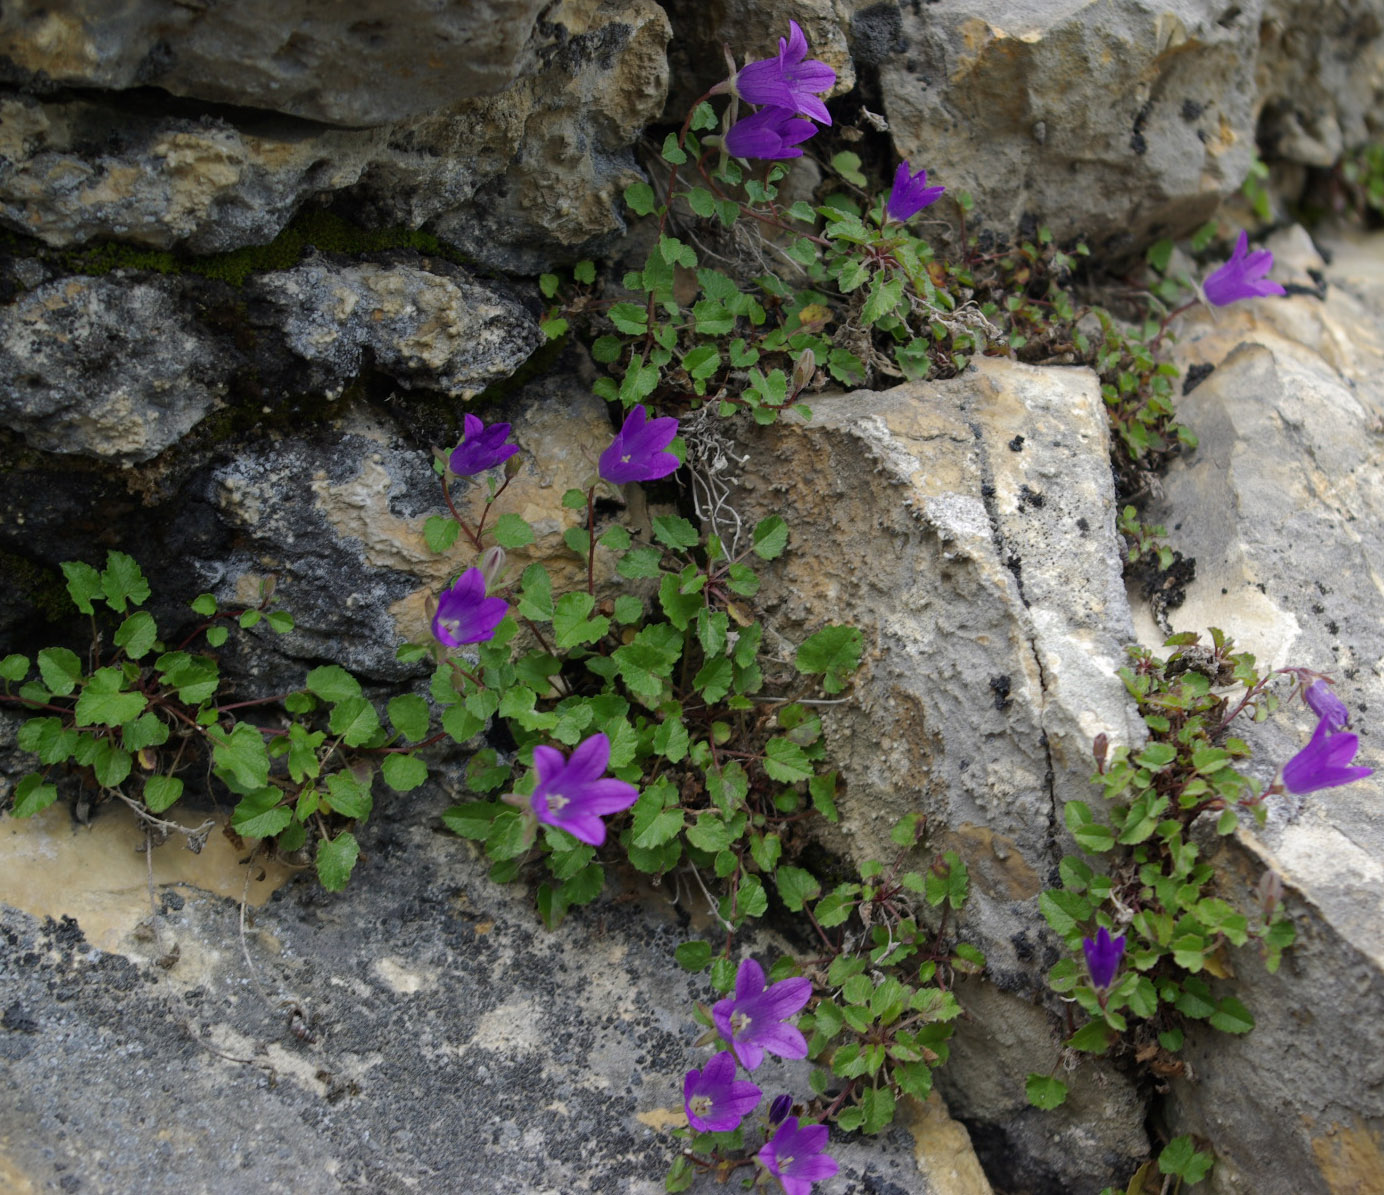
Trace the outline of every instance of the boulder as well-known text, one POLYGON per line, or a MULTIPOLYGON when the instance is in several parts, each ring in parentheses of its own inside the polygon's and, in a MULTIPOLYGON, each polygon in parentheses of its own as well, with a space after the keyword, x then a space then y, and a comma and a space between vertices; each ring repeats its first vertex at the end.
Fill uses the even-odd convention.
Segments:
MULTIPOLYGON (((973 368, 951 382, 906 384, 884 392, 823 395, 811 400, 811 422, 787 418, 749 439, 733 506, 747 523, 774 512, 791 512, 790 550, 766 582, 767 626, 794 643, 829 620, 863 629, 867 656, 845 702, 821 707, 829 752, 842 769, 841 824, 825 841, 855 861, 895 857, 888 830, 904 814, 922 812, 932 828, 928 850, 956 849, 971 871, 971 899, 959 922, 962 936, 985 950, 993 992, 983 1025, 1006 1019, 1016 1040, 1007 1055, 1045 1072, 1060 1049, 1058 1023, 1027 1003, 1045 995, 1044 976, 1061 948, 1038 915, 1037 899, 1065 850, 1061 802, 1090 795, 1091 740, 1101 732, 1117 743, 1136 742, 1142 731, 1115 673, 1134 634, 1121 582, 1105 415, 1096 378, 1087 370, 1042 369, 980 357, 973 368)), ((1009 1160, 1003 1173, 1034 1172, 1072 1191, 1120 1179, 1146 1149, 1142 1108, 1127 1077, 1102 1066, 1109 1102, 1095 1124, 1065 1107, 1028 1132, 1013 1130, 1014 1112, 1023 1106, 1023 1067, 997 1075, 994 1051, 977 1040, 939 1073, 958 1116, 1009 1160)))
MULTIPOLYGON (((1378 577, 1384 572, 1384 510, 1380 450, 1384 413, 1384 239, 1336 240, 1329 267, 1299 231, 1277 239, 1279 275, 1299 293, 1185 317, 1174 352, 1180 366, 1215 367, 1181 402, 1178 414, 1200 437, 1200 448, 1172 465, 1164 481, 1164 497, 1148 516, 1168 522, 1172 543, 1198 563, 1174 625, 1179 631, 1221 627, 1268 667, 1300 665, 1331 674, 1362 742, 1359 763, 1381 768, 1375 714, 1384 707, 1378 577), (1322 297, 1309 271, 1326 280, 1322 297)), ((1242 1038, 1193 1025, 1184 1054, 1197 1080, 1173 1080, 1167 1115, 1172 1128, 1208 1138, 1219 1159, 1210 1181, 1216 1195, 1283 1189, 1310 1195, 1370 1190, 1380 1174, 1384 1040, 1384 833, 1379 823, 1380 774, 1347 786, 1274 801, 1264 830, 1242 829, 1216 860, 1230 891, 1246 902, 1266 869, 1279 875, 1299 939, 1273 976, 1255 958, 1236 959, 1235 993, 1256 1016, 1256 1028, 1242 1038)), ((1263 781, 1306 742, 1315 720, 1294 700, 1264 726, 1246 728, 1263 781)), ((1156 643, 1162 636, 1145 621, 1142 636, 1156 643)))
POLYGON ((116 275, 101 277, 67 277, 44 283, 0 309, 0 422, 23 435, 30 445, 50 452, 83 454, 129 464, 148 460, 175 443, 214 407, 224 391, 231 362, 218 337, 199 323, 174 280, 116 275))
POLYGON ((903 5, 900 45, 878 68, 882 98, 896 152, 956 194, 971 192, 975 221, 1005 237, 1034 224, 1047 224, 1059 240, 1079 236, 1114 253, 1134 251, 1157 236, 1185 234, 1209 218, 1223 197, 1239 188, 1252 162, 1256 116, 1255 59, 1261 30, 1256 5, 1226 7, 1203 1, 1119 0, 1114 4, 1082 0, 1017 5, 996 0, 944 0, 929 5, 903 5))

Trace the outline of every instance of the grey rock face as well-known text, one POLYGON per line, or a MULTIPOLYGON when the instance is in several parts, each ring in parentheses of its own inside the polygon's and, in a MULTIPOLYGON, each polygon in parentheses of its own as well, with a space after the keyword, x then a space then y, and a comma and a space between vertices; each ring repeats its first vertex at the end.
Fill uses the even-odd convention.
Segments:
POLYGON ((360 371, 366 353, 375 365, 407 387, 419 384, 454 397, 469 398, 493 382, 509 376, 544 340, 536 321, 519 303, 471 280, 463 271, 435 261, 428 270, 407 262, 338 264, 317 257, 293 269, 260 276, 251 287, 257 320, 268 322, 284 340, 292 353, 315 366, 314 388, 337 392, 360 371))
MULTIPOLYGON (((1384 505, 1380 451, 1384 398, 1384 241, 1335 243, 1333 265, 1306 258, 1290 237, 1280 241, 1286 276, 1311 265, 1328 279, 1325 301, 1308 294, 1237 305, 1183 328, 1176 350, 1179 364, 1216 366, 1179 408, 1202 445, 1169 471, 1161 517, 1176 522, 1175 545, 1197 559, 1197 576, 1175 618, 1178 631, 1219 626, 1267 666, 1300 665, 1330 673, 1353 714, 1362 763, 1381 769, 1377 715, 1384 706, 1383 645, 1378 578, 1384 571, 1384 505)), ((1170 1120, 1178 1131, 1204 1134, 1219 1157, 1210 1185, 1219 1195, 1281 1189, 1317 1195, 1377 1186, 1384 1083, 1378 1027, 1384 1023, 1384 838, 1379 819, 1379 771, 1371 779, 1275 803, 1265 831, 1240 833, 1216 861, 1230 889, 1244 902, 1265 869, 1279 873, 1299 940, 1272 977, 1253 956, 1236 960, 1235 993, 1256 1015, 1256 1028, 1241 1039, 1195 1026, 1186 1053, 1199 1081, 1174 1081, 1170 1120)), ((1250 736, 1263 780, 1307 742, 1314 719, 1295 701, 1250 736)))
POLYGON ((234 5, 170 3, 148 0, 114 6, 99 0, 63 0, 57 4, 21 2, 6 5, 0 20, 0 53, 6 60, 6 81, 115 89, 154 86, 178 96, 278 111, 322 122, 352 126, 379 125, 469 97, 496 93, 508 85, 520 66, 543 0, 487 0, 483 3, 440 5, 423 0, 337 4, 322 0, 252 0, 234 5))
POLYGON ((0 222, 57 247, 108 238, 161 249, 180 247, 196 253, 219 252, 272 241, 306 198, 354 184, 385 140, 382 131, 328 129, 283 117, 243 115, 235 124, 223 116, 183 117, 169 115, 146 103, 39 100, 25 95, 0 99, 0 222))
MULTIPOLYGON (((524 884, 493 885, 469 845, 442 828, 439 814, 454 798, 433 784, 407 797, 407 811, 378 812, 362 832, 363 856, 346 894, 327 898, 307 873, 283 886, 284 868, 268 863, 269 882, 253 884, 247 942, 253 981, 238 936, 243 854, 227 852, 229 867, 199 856, 194 871, 228 895, 220 898, 169 877, 171 843, 154 853, 161 913, 153 940, 132 940, 127 931, 149 915, 136 829, 114 842, 102 823, 86 834, 84 859, 124 853, 65 881, 67 896, 23 898, 62 913, 128 859, 137 900, 115 899, 97 916, 42 920, 0 905, 0 982, 6 995, 0 1031, 0 1117, 10 1134, 0 1166, 10 1190, 41 1189, 73 1177, 92 1195, 241 1195, 249 1188, 272 1195, 330 1195, 359 1190, 396 1195, 418 1190, 475 1195, 567 1195, 583 1191, 657 1195, 679 1143, 669 1131, 683 1121, 681 1076, 704 1059, 692 1002, 712 998, 706 978, 681 971, 671 956, 690 929, 659 894, 601 902, 569 918, 555 934, 542 929, 524 884), (169 967, 153 962, 174 943, 181 954, 169 967), (110 925, 113 904, 129 921, 110 925)), ((952 1125, 949 1166, 934 1162, 946 1139, 916 1119, 876 1137, 833 1140, 841 1175, 818 1190, 945 1195, 989 1195, 962 1134, 952 1125)), ((772 1060, 757 1074, 767 1093, 796 1089, 806 1075, 772 1060)), ((21 858, 25 845, 6 834, 0 851, 21 858)), ((777 945, 764 940, 754 952, 770 962, 777 945)), ((72 833, 53 818, 52 835, 72 833)))
POLYGON ((1133 0, 1111 5, 1084 0, 1016 5, 995 0, 946 0, 921 7, 902 6, 901 48, 879 67, 883 99, 897 152, 954 192, 971 191, 979 220, 1007 236, 1027 217, 1049 225, 1058 237, 1081 234, 1123 249, 1136 247, 1154 234, 1185 232, 1208 218, 1222 197, 1238 187, 1250 165, 1255 129, 1255 56, 1259 38, 1258 6, 1225 7, 1195 0, 1164 4, 1133 0))
MULTIPOLYGON (((405 89, 403 99, 345 66, 312 74, 313 86, 332 80, 319 99, 388 107, 391 114, 343 121, 372 128, 325 127, 329 116, 309 105, 259 94, 238 69, 239 41, 218 42, 198 25, 202 53, 219 52, 226 61, 198 69, 216 95, 188 94, 237 106, 208 110, 199 103, 157 104, 140 94, 114 92, 108 101, 0 97, 0 223, 59 247, 105 238, 205 254, 271 241, 309 197, 337 196, 347 216, 370 225, 426 225, 474 259, 497 268, 535 271, 558 259, 595 251, 625 228, 619 212, 622 189, 641 177, 629 148, 662 108, 667 86, 668 21, 654 0, 560 5, 542 48, 503 68, 504 86, 485 81, 494 61, 479 72, 446 71, 447 78, 472 80, 420 107, 405 89)), ((8 26, 20 62, 69 54, 76 66, 106 63, 91 47, 129 35, 129 29, 100 12, 6 9, 0 20, 0 39, 8 26)), ((325 47, 335 7, 304 5, 315 13, 301 36, 325 47)), ((361 38, 377 36, 368 13, 357 22, 361 38)), ((490 5, 494 19, 523 6, 490 5)), ((345 52, 357 37, 347 30, 338 48, 345 52)), ((149 4, 129 21, 143 20, 157 7, 149 4)), ((487 53, 483 39, 467 52, 487 53)), ((386 22, 392 39, 401 22, 386 22)))
POLYGON ((49 451, 103 457, 125 464, 148 460, 174 443, 210 411, 223 391, 227 364, 216 338, 203 329, 183 304, 176 284, 157 279, 110 276, 102 278, 66 278, 43 284, 0 310, 0 418, 35 446, 49 451))
MULTIPOLYGON (((921 810, 937 830, 929 849, 956 849, 971 870, 972 892, 961 930, 987 953, 988 975, 1006 994, 1012 1022, 1026 1027, 1015 1053, 1051 1059, 1059 1038, 1044 1014, 1023 1004, 1040 993, 1056 948, 1037 911, 1037 895, 1062 854, 1061 801, 1089 795, 1091 738, 1104 731, 1115 742, 1133 742, 1140 729, 1115 674, 1133 632, 1120 580, 1105 418, 1095 377, 1085 370, 1042 370, 988 358, 954 382, 818 397, 807 425, 782 423, 755 437, 734 505, 746 520, 791 510, 794 539, 774 581, 768 625, 794 642, 828 620, 862 627, 868 651, 849 703, 822 709, 830 750, 846 781, 839 838, 828 841, 857 860, 893 858, 888 832, 899 816, 921 810)), ((1049 1116, 1042 1131, 1004 1137, 1008 1148, 1034 1151, 1014 1167, 1053 1173, 1075 1190, 1117 1178, 1143 1152, 1142 1113, 1126 1081, 1111 1070, 1112 1103, 1083 1152, 1061 1144, 1077 1123, 1069 1109, 1049 1116)), ((1008 1103, 970 1094, 993 1086, 960 1060, 947 1067, 956 1113, 975 1129, 1000 1131, 1023 1101, 1021 1073, 1010 1072, 1008 1103)), ((989 1073, 994 1063, 980 1046, 966 1057, 989 1073)))

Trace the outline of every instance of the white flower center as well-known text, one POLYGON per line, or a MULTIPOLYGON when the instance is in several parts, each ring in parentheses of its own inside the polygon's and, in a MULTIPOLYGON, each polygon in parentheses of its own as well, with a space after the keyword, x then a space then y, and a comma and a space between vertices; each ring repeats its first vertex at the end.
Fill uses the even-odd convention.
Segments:
POLYGON ((712 1101, 710 1097, 706 1095, 696 1095, 689 1102, 689 1107, 693 1114, 700 1118, 704 1118, 710 1113, 712 1106, 712 1101))
POLYGON ((741 1035, 749 1028, 752 1023, 752 1019, 744 1012, 736 1011, 730 1019, 733 1033, 737 1037, 741 1035))
POLYGON ((560 810, 569 804, 569 799, 559 794, 549 794, 546 799, 550 809, 555 810, 560 810))

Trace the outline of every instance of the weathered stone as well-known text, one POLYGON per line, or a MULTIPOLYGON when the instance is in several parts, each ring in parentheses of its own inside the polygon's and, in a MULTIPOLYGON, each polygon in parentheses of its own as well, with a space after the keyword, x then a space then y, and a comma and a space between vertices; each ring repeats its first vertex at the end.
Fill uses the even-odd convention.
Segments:
MULTIPOLYGON (((590 1190, 656 1195, 680 1143, 669 1131, 683 1123, 681 1076, 704 1059, 692 1002, 712 997, 705 979, 678 968, 672 950, 687 936, 686 913, 672 913, 661 893, 603 901, 569 916, 558 933, 543 931, 525 884, 495 885, 473 847, 443 829, 438 816, 453 799, 438 784, 409 795, 405 817, 378 810, 361 832, 363 855, 346 893, 328 898, 308 872, 284 885, 284 869, 253 864, 244 946, 239 934, 244 853, 218 849, 182 868, 174 842, 154 850, 154 933, 136 929, 150 914, 141 832, 122 807, 73 835, 66 810, 55 806, 34 823, 0 822, 0 981, 6 996, 0 1043, 0 1181, 17 1193, 73 1178, 94 1195, 240 1194, 250 1186, 269 1195, 334 1195, 347 1188, 397 1193, 416 1189, 484 1195, 559 1195, 590 1190)), ((841 1176, 820 1188, 933 1195, 991 1195, 963 1131, 934 1099, 925 1110, 905 1104, 894 1127, 876 1137, 840 1136, 830 1144, 841 1176)), ((770 1061, 756 1074, 768 1093, 801 1088, 807 1067, 770 1061)), ((779 946, 765 935, 752 945, 760 958, 772 959, 779 946)))
MULTIPOLYGON (((1133 633, 1121 583, 1103 406, 1094 376, 1085 370, 1043 370, 986 358, 956 381, 815 398, 811 423, 783 422, 756 435, 733 504, 746 521, 791 510, 793 545, 764 591, 770 627, 793 641, 828 621, 857 625, 864 630, 868 657, 845 705, 822 707, 829 749, 845 780, 839 832, 828 841, 857 860, 893 858, 888 830, 905 813, 922 812, 935 829, 930 849, 957 849, 971 870, 972 897, 961 922, 963 935, 986 951, 989 976, 1003 991, 1038 996, 1058 946, 1037 914, 1037 896, 1063 852, 1060 802, 1089 795, 1091 739, 1103 731, 1115 742, 1134 742, 1140 731, 1115 673, 1133 633)), ((1143 1150, 1142 1112, 1126 1093, 1091 1132, 1090 1149, 1078 1157, 1070 1150, 1071 1112, 1058 1112, 1041 1131, 1004 1139, 1036 1152, 1022 1163, 1082 1186, 1096 1172, 1113 1182, 1143 1150)), ((995 1106, 967 1103, 972 1078, 965 1063, 948 1069, 957 1112, 973 1125, 1007 1133, 987 1120, 995 1106)), ((1059 1042, 1043 1012, 1012 1014, 1033 1030, 1023 1047, 1050 1059, 1059 1042)), ((1011 1074, 1012 1098, 1022 1101, 1022 1074, 1011 1074)))
POLYGON ((537 47, 528 47, 543 0, 491 0, 478 4, 440 6, 430 0, 375 0, 343 6, 312 0, 255 0, 229 5, 146 0, 113 6, 100 0, 62 0, 58 3, 7 3, 0 18, 0 46, 6 82, 114 89, 155 86, 173 95, 282 112, 324 122, 352 126, 378 125, 440 107, 466 97, 493 94, 507 86, 537 47))
POLYGON ((139 101, 39 100, 25 95, 0 99, 0 223, 57 247, 108 238, 161 249, 177 247, 203 254, 269 242, 277 235, 306 198, 354 184, 385 142, 384 131, 328 129, 283 117, 243 115, 234 124, 224 116, 177 117, 139 101))
MULTIPOLYGON (((249 445, 203 477, 200 496, 215 509, 239 546, 227 555, 189 562, 208 578, 208 586, 228 601, 257 602, 261 580, 273 574, 284 606, 294 614, 297 629, 276 645, 293 657, 333 661, 374 680, 400 680, 418 671, 395 661, 395 650, 401 641, 430 642, 428 603, 472 557, 461 540, 446 556, 430 552, 422 534, 427 515, 447 513, 429 453, 404 440, 386 422, 350 404, 326 434, 314 432, 249 445)), ((547 382, 542 402, 527 402, 515 409, 513 439, 522 446, 519 470, 489 516, 518 512, 535 527, 537 543, 512 554, 516 570, 539 558, 549 565, 557 587, 585 587, 585 564, 563 545, 562 534, 586 515, 560 506, 564 491, 586 485, 592 462, 609 442, 610 426, 603 404, 577 387, 558 388, 547 382)), ((474 526, 485 498, 481 482, 455 484, 455 501, 474 526)), ((241 670, 283 669, 283 659, 264 655, 241 670)), ((603 588, 613 575, 609 554, 600 554, 598 579, 603 588)))
POLYGON ((51 451, 105 457, 126 464, 148 460, 178 440, 210 410, 224 391, 226 364, 216 338, 201 327, 181 300, 176 282, 115 274, 99 278, 69 277, 46 283, 0 309, 0 419, 36 447, 51 451))
MULTIPOLYGON (((344 215, 370 225, 428 225, 443 239, 488 266, 530 272, 579 253, 595 253, 623 230, 620 195, 640 177, 630 147, 663 107, 667 84, 668 21, 654 0, 583 2, 561 8, 561 42, 544 48, 503 91, 460 92, 448 102, 371 129, 334 128, 245 108, 204 111, 189 102, 178 115, 141 97, 115 93, 107 102, 15 96, 0 102, 0 223, 60 247, 105 238, 205 253, 269 242, 309 198, 338 195, 344 215)), ((369 97, 356 74, 350 88, 369 97)))
POLYGON ((1080 235, 1122 250, 1134 249, 1155 235, 1184 233, 1210 217, 1222 197, 1237 189, 1248 171, 1254 149, 1255 105, 1254 63, 1260 28, 1256 6, 1226 7, 1197 0, 1164 3, 1130 0, 1110 5, 1083 0, 1016 5, 998 0, 947 0, 923 7, 903 5, 901 38, 906 44, 879 68, 883 100, 897 153, 955 194, 969 190, 975 201, 975 220, 1007 237, 1026 220, 1048 224, 1059 238, 1080 235))
POLYGON ((1330 20, 1321 20, 1321 10, 1309 0, 1266 0, 1262 17, 1257 77, 1262 105, 1257 135, 1269 161, 1288 161, 1318 168, 1332 168, 1344 152, 1384 133, 1384 16, 1378 4, 1364 0, 1338 5, 1330 20))
MULTIPOLYGON (((1297 238, 1281 239, 1279 274, 1300 276, 1306 292, 1187 317, 1174 350, 1178 364, 1216 367, 1182 402, 1178 413, 1200 437, 1200 447, 1168 471, 1163 500, 1148 517, 1167 520, 1174 545, 1197 560, 1196 577, 1175 617, 1179 631, 1220 627, 1267 666, 1300 665, 1332 674, 1361 734, 1361 762, 1380 767, 1373 714, 1384 707, 1378 577, 1384 573, 1384 481, 1379 448, 1384 405, 1384 240, 1336 244, 1333 266, 1311 258, 1297 238), (1309 292, 1311 267, 1326 277, 1325 300, 1309 292)), ((1198 1081, 1174 1081, 1168 1116, 1176 1131, 1197 1133, 1211 1141, 1218 1159, 1210 1187, 1220 1195, 1282 1189, 1312 1195, 1371 1189, 1380 1173, 1384 1042, 1384 837, 1378 818, 1379 773, 1349 786, 1272 802, 1266 829, 1241 832, 1216 861, 1230 892, 1246 903, 1265 869, 1280 875, 1299 938, 1275 976, 1253 958, 1237 959, 1234 992, 1256 1015, 1256 1028, 1241 1039, 1193 1025, 1185 1052, 1198 1081)), ((1306 741, 1313 719, 1296 701, 1263 726, 1244 730, 1255 747, 1254 767, 1264 781, 1306 741)), ((1162 635, 1146 624, 1144 638, 1156 642, 1162 635)))
POLYGON ((290 270, 263 275, 251 285, 254 321, 268 324, 283 339, 292 353, 315 366, 312 389, 337 394, 361 369, 364 358, 407 387, 421 386, 465 399, 511 374, 544 340, 536 320, 517 301, 473 280, 463 271, 444 262, 429 262, 427 269, 411 261, 344 264, 317 256, 290 270))

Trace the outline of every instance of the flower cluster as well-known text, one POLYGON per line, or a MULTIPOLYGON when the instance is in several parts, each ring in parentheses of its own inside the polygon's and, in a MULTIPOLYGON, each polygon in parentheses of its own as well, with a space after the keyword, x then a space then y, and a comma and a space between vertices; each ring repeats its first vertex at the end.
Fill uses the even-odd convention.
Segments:
POLYGON ((790 38, 781 40, 778 56, 748 64, 716 89, 730 92, 761 110, 737 122, 726 133, 723 146, 736 157, 779 160, 803 156, 799 145, 815 133, 814 121, 829 126, 833 120, 819 96, 830 91, 837 80, 833 69, 820 61, 807 59, 808 41, 796 21, 790 21, 790 38))
POLYGON ((1327 788, 1343 785, 1373 775, 1373 768, 1348 766, 1358 751, 1358 736, 1343 729, 1349 721, 1349 711, 1324 680, 1317 680, 1307 688, 1303 698, 1318 717, 1318 724, 1308 744, 1282 766, 1281 785, 1289 792, 1300 795, 1327 788))
MULTIPOLYGON (((752 1082, 735 1079, 737 1062, 749 1072, 761 1065, 767 1052, 790 1060, 807 1057, 807 1043, 802 1033, 788 1021, 804 1008, 812 993, 812 982, 798 976, 767 985, 763 969, 754 959, 745 959, 737 970, 734 993, 713 1005, 712 1019, 722 1038, 731 1048, 715 1054, 702 1069, 688 1071, 684 1081, 684 1105, 689 1125, 698 1132, 732 1132, 758 1106, 763 1091, 752 1082)), ((838 1164, 824 1153, 829 1130, 822 1124, 800 1125, 797 1117, 788 1116, 792 1098, 782 1094, 771 1102, 767 1118, 768 1128, 775 1130, 755 1156, 768 1174, 778 1179, 786 1195, 808 1195, 812 1184, 837 1174, 838 1164)))

